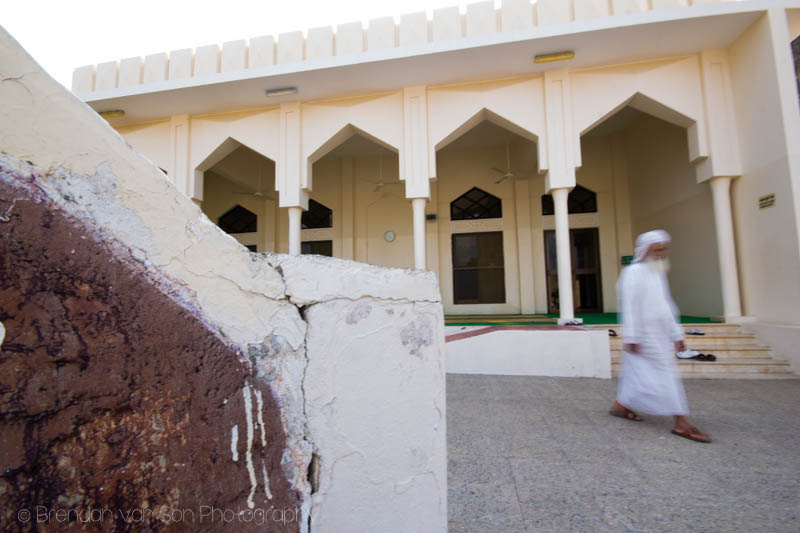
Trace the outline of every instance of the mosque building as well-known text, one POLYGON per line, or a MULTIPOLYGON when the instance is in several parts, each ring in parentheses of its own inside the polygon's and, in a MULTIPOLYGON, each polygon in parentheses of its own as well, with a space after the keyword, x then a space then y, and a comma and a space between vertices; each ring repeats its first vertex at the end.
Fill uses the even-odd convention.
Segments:
POLYGON ((435 10, 430 18, 423 12, 210 45, 76 68, 72 92, 101 114, 135 148, 154 163, 219 226, 252 251, 319 254, 386 266, 428 269, 437 273, 446 315, 556 315, 561 324, 571 324, 578 314, 617 312, 616 279, 631 258, 636 234, 660 227, 672 234, 670 282, 681 314, 749 325, 787 359, 800 341, 800 85, 800 0, 501 0, 435 10))

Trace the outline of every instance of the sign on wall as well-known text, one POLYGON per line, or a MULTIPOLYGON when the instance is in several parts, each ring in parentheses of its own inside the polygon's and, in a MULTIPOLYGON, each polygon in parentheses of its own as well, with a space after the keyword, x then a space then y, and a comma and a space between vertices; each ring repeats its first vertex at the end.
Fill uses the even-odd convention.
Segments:
POLYGON ((762 209, 770 208, 775 206, 776 198, 774 192, 766 195, 759 197, 759 208, 762 209))
POLYGON ((634 256, 628 255, 624 255, 626 256, 621 256, 621 264, 624 266, 630 265, 633 261, 634 256))

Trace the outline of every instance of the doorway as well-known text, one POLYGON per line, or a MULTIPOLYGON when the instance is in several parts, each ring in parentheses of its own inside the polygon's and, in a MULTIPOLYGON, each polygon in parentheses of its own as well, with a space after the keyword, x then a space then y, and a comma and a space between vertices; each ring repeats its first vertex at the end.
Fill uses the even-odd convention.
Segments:
MULTIPOLYGON (((573 301, 575 313, 601 313, 603 308, 602 299, 602 282, 600 266, 599 241, 599 234, 597 228, 570 229, 570 242, 572 273, 573 301)), ((555 231, 551 230, 544 231, 548 312, 555 314, 559 313, 559 299, 555 231)))

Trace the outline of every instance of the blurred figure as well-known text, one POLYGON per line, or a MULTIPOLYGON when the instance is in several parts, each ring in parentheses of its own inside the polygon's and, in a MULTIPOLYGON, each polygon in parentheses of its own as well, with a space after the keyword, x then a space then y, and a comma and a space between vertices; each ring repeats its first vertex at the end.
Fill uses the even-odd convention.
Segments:
POLYGON ((655 230, 640 235, 637 239, 633 264, 623 270, 618 281, 618 292, 623 325, 623 368, 618 387, 617 399, 612 406, 610 414, 635 421, 643 420, 635 411, 656 415, 673 415, 675 421, 672 433, 699 442, 711 442, 711 437, 690 424, 686 417, 689 410, 683 386, 675 363, 675 353, 686 349, 682 329, 678 323, 678 310, 671 296, 666 274, 670 268, 667 255, 670 236, 665 230, 655 230))

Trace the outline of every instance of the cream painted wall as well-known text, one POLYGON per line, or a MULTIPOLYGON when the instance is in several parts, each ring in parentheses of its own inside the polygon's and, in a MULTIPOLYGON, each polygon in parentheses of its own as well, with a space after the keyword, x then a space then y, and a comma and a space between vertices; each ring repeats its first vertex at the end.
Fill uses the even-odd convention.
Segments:
POLYGON ((170 157, 169 153, 170 137, 170 123, 168 119, 167 121, 120 127, 117 130, 136 151, 148 158, 159 167, 165 171, 169 168, 170 157))
POLYGON ((410 201, 406 199, 404 184, 398 179, 399 163, 397 155, 388 156, 362 157, 353 158, 353 187, 355 191, 354 214, 355 256, 356 260, 387 266, 406 268, 413 268, 413 238, 412 215, 410 201), (388 230, 395 233, 395 241, 387 242, 383 236, 388 230), (377 183, 386 183, 384 187, 378 188, 377 183))
POLYGON ((686 130, 645 114, 625 131, 625 143, 628 165, 633 236, 646 231, 661 228, 669 232, 673 239, 670 254, 672 269, 669 276, 673 296, 682 314, 702 316, 719 316, 723 311, 712 200, 709 185, 697 183, 694 166, 688 162, 688 148, 686 130))
POLYGON ((769 322, 800 323, 800 251, 798 247, 797 220, 793 199, 800 187, 800 168, 791 168, 787 149, 797 151, 798 138, 787 144, 785 124, 789 117, 781 107, 777 71, 769 18, 765 15, 751 26, 730 48, 731 73, 744 172, 734 183, 732 194, 744 314, 769 322), (776 194, 775 207, 762 210, 758 208, 758 197, 768 194, 776 194))

